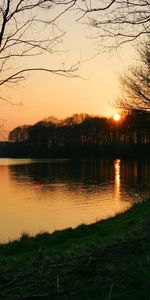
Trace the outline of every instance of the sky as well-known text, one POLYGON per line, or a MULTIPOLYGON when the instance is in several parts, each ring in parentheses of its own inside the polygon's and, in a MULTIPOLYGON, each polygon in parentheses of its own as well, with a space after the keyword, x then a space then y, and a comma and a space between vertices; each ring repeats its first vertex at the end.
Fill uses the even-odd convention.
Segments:
MULTIPOLYGON (((37 62, 40 66, 50 66, 54 68, 64 64, 68 66, 80 61, 85 61, 80 64, 78 73, 79 77, 68 78, 51 74, 41 73, 32 73, 28 79, 10 88, 3 86, 3 96, 16 105, 0 101, 0 113, 1 117, 0 124, 1 128, 6 132, 5 135, 7 138, 7 133, 18 126, 26 124, 33 124, 38 121, 46 118, 50 116, 54 116, 61 119, 76 113, 86 113, 92 115, 106 116, 111 117, 116 111, 112 104, 119 94, 119 77, 128 67, 132 63, 134 56, 134 50, 131 45, 127 45, 117 51, 110 53, 101 53, 97 54, 99 47, 97 40, 88 39, 88 28, 78 23, 71 23, 70 17, 65 16, 63 24, 63 29, 67 32, 65 36, 62 44, 58 45, 57 49, 58 51, 49 57, 45 56, 36 58, 37 62)), ((33 63, 30 60, 27 64, 33 63)))

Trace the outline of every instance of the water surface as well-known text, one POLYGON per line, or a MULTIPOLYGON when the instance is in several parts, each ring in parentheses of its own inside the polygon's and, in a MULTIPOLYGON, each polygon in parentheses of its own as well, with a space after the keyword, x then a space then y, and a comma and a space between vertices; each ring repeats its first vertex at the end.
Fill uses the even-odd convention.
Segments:
POLYGON ((0 242, 6 242, 18 238, 23 233, 27 233, 31 235, 46 231, 51 232, 70 227, 75 227, 81 223, 89 224, 101 219, 107 218, 127 209, 135 203, 149 196, 150 190, 150 160, 146 159, 140 160, 85 159, 69 160, 56 159, 50 160, 18 159, 0 159, 0 242))

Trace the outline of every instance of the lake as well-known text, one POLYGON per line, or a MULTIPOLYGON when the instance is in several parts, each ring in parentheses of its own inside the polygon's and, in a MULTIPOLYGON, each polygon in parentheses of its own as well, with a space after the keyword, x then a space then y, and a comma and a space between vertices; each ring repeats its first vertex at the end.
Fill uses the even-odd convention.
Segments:
POLYGON ((0 242, 5 242, 19 238, 24 233, 32 235, 42 232, 51 232, 70 227, 75 227, 81 224, 89 224, 102 219, 105 219, 129 208, 134 204, 146 198, 150 195, 150 159, 141 159, 137 160, 131 159, 44 159, 0 159, 0 242))

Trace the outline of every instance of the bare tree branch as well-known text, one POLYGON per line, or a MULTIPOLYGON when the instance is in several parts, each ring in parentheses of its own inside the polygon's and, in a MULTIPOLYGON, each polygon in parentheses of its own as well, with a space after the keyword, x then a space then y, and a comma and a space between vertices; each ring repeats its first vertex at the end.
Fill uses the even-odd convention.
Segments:
POLYGON ((108 46, 110 50, 110 48, 118 47, 124 43, 134 41, 146 36, 150 34, 150 4, 149 0, 128 0, 124 1, 116 0, 106 0, 98 1, 94 0, 89 1, 85 0, 78 6, 78 11, 80 14, 78 20, 82 19, 85 23, 89 25, 89 28, 93 29, 92 33, 95 37, 101 41, 103 45, 108 46))
POLYGON ((53 69, 39 68, 29 68, 23 69, 15 73, 14 73, 8 77, 7 77, 4 79, 0 80, 0 86, 6 83, 15 83, 19 81, 20 80, 25 78, 25 73, 41 71, 43 72, 52 73, 56 75, 62 75, 66 77, 70 77, 74 76, 75 77, 79 77, 73 73, 78 70, 78 67, 79 63, 78 63, 68 68, 57 69, 53 69))
POLYGON ((2 0, 0 6, 0 86, 1 86, 7 83, 15 83, 25 78, 27 73, 34 71, 41 71, 67 76, 74 76, 74 71, 78 70, 77 63, 67 68, 59 68, 54 69, 49 66, 45 67, 38 64, 37 60, 31 65, 26 67, 22 67, 25 63, 25 57, 34 57, 42 55, 50 55, 55 53, 57 45, 62 42, 64 34, 57 26, 55 23, 60 16, 75 5, 76 0, 27 0, 2 0))

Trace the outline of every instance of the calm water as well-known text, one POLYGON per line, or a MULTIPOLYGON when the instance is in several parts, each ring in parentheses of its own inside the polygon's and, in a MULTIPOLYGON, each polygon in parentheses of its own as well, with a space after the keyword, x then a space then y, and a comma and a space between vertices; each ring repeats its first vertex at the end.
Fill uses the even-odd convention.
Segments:
POLYGON ((101 219, 109 217, 128 208, 135 203, 149 196, 150 192, 150 160, 109 160, 105 159, 81 160, 43 160, 21 159, 0 159, 0 241, 3 242, 17 238, 23 233, 28 233, 32 235, 45 231, 52 232, 55 230, 71 227, 75 227, 82 223, 89 224, 101 219))

